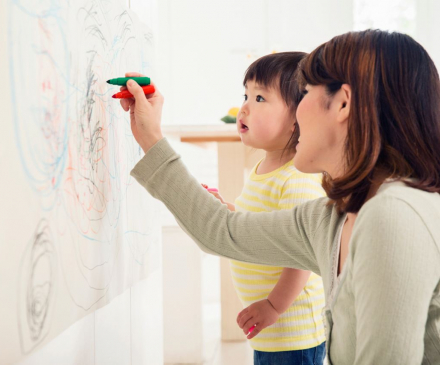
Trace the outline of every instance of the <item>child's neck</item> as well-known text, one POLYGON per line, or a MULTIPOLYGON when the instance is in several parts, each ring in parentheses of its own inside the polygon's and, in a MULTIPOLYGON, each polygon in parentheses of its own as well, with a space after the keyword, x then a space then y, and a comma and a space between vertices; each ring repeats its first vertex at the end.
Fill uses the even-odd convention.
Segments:
POLYGON ((269 173, 279 168, 284 165, 288 162, 292 160, 295 154, 293 151, 289 150, 283 152, 283 150, 277 150, 273 151, 266 151, 266 155, 257 168, 256 173, 258 175, 269 173))

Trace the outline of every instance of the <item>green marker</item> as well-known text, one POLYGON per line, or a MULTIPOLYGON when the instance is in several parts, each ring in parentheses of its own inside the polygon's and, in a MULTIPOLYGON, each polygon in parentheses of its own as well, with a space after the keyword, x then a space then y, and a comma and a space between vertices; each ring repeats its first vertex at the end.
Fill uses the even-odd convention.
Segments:
POLYGON ((116 78, 108 80, 106 82, 113 85, 126 86, 127 81, 131 79, 135 81, 141 86, 151 85, 150 84, 150 78, 148 77, 123 77, 119 78, 116 78))

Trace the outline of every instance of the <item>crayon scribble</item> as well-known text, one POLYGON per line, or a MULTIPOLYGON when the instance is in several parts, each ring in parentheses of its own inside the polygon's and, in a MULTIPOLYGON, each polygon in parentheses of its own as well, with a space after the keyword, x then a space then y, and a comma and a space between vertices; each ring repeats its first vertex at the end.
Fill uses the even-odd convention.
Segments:
POLYGON ((54 302, 56 298, 56 269, 57 259, 51 232, 47 221, 43 219, 39 223, 23 258, 19 280, 19 293, 18 302, 20 307, 18 322, 20 333, 20 341, 23 353, 29 353, 39 343, 43 340, 48 333, 50 326, 50 318, 53 312, 54 302))
POLYGON ((32 248, 23 251, 21 272, 27 274, 19 280, 19 324, 24 354, 29 351, 44 338, 50 325, 49 313, 57 295, 54 284, 65 285, 73 303, 86 311, 100 305, 112 285, 118 288, 116 294, 149 271, 148 254, 159 238, 157 205, 130 177, 129 172, 141 157, 140 150, 132 136, 128 117, 111 95, 117 90, 104 82, 110 78, 123 75, 126 70, 137 70, 151 76, 152 69, 153 47, 151 31, 144 26, 115 0, 87 0, 52 2, 37 2, 30 0, 9 0, 9 45, 12 105, 16 152, 20 157, 24 175, 38 202, 38 206, 34 208, 42 218, 35 233, 29 232, 27 237, 34 237, 32 248), (53 266, 49 265, 46 280, 39 276, 30 277, 34 263, 31 252, 42 252, 49 262, 57 262, 62 277, 57 278, 53 266), (123 276, 122 268, 131 274, 129 278, 123 276), (25 296, 23 290, 30 290, 25 296))

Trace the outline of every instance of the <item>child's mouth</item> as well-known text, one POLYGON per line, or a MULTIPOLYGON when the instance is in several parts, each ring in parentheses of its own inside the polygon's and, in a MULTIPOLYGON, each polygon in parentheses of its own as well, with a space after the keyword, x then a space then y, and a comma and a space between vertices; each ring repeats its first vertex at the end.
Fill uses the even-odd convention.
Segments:
POLYGON ((240 133, 244 133, 249 130, 248 126, 243 123, 244 122, 239 121, 240 125, 240 133))

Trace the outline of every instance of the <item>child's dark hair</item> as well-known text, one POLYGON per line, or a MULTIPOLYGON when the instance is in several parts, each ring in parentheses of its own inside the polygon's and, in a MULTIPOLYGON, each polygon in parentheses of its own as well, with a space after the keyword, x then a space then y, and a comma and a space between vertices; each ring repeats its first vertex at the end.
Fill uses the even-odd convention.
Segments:
POLYGON ((298 124, 296 122, 296 110, 298 105, 302 98, 302 94, 295 77, 296 72, 299 62, 308 55, 302 52, 282 52, 267 55, 260 58, 253 62, 246 71, 243 83, 245 87, 248 81, 253 81, 266 88, 274 88, 278 90, 286 104, 289 108, 295 124, 295 129, 286 146, 284 151, 289 150, 296 152, 296 145, 298 144, 299 134, 300 133, 298 124))

